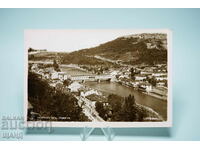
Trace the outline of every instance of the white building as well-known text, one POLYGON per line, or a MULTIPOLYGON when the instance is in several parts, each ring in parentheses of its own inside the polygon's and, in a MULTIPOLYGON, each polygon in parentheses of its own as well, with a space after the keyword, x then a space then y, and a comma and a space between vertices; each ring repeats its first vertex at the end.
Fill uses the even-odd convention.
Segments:
POLYGON ((58 79, 58 72, 53 72, 51 75, 51 79, 58 79))
POLYGON ((130 84, 134 87, 138 87, 139 83, 140 82, 135 81, 137 82, 130 82, 130 84))
POLYGON ((135 78, 135 80, 140 81, 145 80, 147 77, 143 75, 136 75, 135 78))
POLYGON ((51 76, 48 72, 44 72, 43 75, 45 79, 50 79, 51 76))
POLYGON ((85 97, 93 94, 100 95, 96 90, 93 89, 85 92, 81 92, 81 96, 85 97))
POLYGON ((153 91, 152 90, 152 85, 147 83, 142 83, 141 85, 140 83, 140 88, 142 88, 147 92, 153 91))
POLYGON ((159 81, 167 80, 167 76, 159 76, 155 77, 156 80, 159 81))
POLYGON ((157 45, 155 44, 150 43, 146 43, 147 48, 150 49, 157 48, 157 45))
POLYGON ((63 81, 67 79, 68 77, 68 75, 64 72, 53 72, 51 75, 51 79, 58 79, 63 81))
POLYGON ((155 73, 154 73, 151 75, 155 77, 162 76, 167 76, 167 73, 159 72, 155 73))
POLYGON ((38 69, 38 65, 37 64, 32 64, 31 69, 31 70, 35 70, 38 69))
POLYGON ((118 74, 119 72, 120 71, 115 71, 117 70, 113 71, 109 74, 113 76, 114 76, 118 74))
POLYGON ((58 72, 58 78, 63 81, 67 79, 68 77, 68 75, 64 72, 58 72))
POLYGON ((82 87, 84 86, 82 85, 77 82, 74 82, 67 87, 69 88, 71 92, 78 92, 78 90, 82 87))
POLYGON ((159 82, 155 84, 157 85, 155 86, 160 87, 164 87, 165 86, 165 82, 159 82))

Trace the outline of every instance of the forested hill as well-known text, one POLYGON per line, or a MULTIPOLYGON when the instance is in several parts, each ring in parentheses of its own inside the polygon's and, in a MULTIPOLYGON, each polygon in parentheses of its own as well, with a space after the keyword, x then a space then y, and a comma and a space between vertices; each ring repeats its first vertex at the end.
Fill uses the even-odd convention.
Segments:
MULTIPOLYGON (((123 63, 135 65, 133 64, 139 64, 146 63, 144 64, 166 63, 167 61, 167 36, 166 34, 154 33, 146 33, 144 34, 137 34, 125 36, 120 37, 111 41, 107 42, 95 47, 80 50, 69 53, 62 52, 62 53, 53 52, 49 52, 43 51, 39 53, 37 53, 33 50, 29 52, 29 60, 46 60, 59 59, 59 61, 63 64, 76 64, 99 65, 110 65, 110 62, 101 60, 93 56, 100 56, 109 59, 122 61, 123 63)), ((91 39, 86 39, 89 40, 91 39)))
POLYGON ((96 47, 80 50, 72 53, 72 55, 84 55, 91 56, 98 55, 107 58, 115 60, 120 60, 126 63, 134 64, 137 63, 145 63, 149 64, 156 63, 166 63, 167 61, 167 35, 158 33, 153 34, 149 33, 145 33, 147 34, 137 34, 126 36, 120 37, 114 40, 100 45, 96 47))

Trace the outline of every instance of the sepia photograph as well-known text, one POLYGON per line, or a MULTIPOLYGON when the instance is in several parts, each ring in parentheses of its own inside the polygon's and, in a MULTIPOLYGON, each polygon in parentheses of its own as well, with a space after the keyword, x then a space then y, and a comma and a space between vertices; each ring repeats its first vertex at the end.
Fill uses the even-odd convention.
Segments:
POLYGON ((172 125, 171 78, 171 34, 170 30, 155 30, 109 29, 75 29, 71 30, 25 30, 24 34, 25 46, 25 100, 24 98, 25 119, 26 123, 37 122, 41 121, 50 122, 56 127, 151 127, 168 127, 172 125))

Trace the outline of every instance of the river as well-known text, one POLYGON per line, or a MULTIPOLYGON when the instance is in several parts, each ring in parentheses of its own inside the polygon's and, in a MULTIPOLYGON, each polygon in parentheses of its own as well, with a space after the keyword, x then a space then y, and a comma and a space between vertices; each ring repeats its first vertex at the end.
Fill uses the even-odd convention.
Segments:
MULTIPOLYGON (((101 83, 95 82, 84 82, 85 85, 97 90, 104 92, 115 94, 119 95, 123 97, 127 96, 130 94, 134 95, 135 98, 137 103, 144 105, 151 108, 160 114, 163 118, 165 121, 167 118, 167 101, 162 100, 148 95, 142 93, 130 87, 127 87, 118 83, 114 82, 99 82, 101 83)), ((64 67, 60 69, 65 72, 66 72, 71 75, 87 75, 92 74, 77 69, 64 67)))

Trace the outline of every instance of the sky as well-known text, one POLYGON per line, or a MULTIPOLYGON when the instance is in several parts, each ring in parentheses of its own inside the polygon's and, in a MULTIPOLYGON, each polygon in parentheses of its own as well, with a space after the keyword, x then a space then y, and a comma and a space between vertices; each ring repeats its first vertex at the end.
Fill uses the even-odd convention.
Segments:
POLYGON ((26 50, 31 47, 31 48, 36 49, 45 49, 49 51, 64 52, 70 52, 86 48, 94 47, 104 43, 115 39, 121 36, 124 36, 139 33, 156 32, 152 30, 139 30, 123 29, 125 30, 119 29, 110 29, 104 30, 106 29, 86 30, 80 30, 74 29, 72 30, 25 30, 25 48, 26 50))

